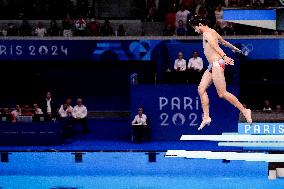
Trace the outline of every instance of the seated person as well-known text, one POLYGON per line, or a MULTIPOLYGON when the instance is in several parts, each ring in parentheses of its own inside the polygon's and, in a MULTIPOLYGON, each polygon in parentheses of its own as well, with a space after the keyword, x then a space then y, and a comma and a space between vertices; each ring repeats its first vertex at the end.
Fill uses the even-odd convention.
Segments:
POLYGON ((144 139, 146 138, 149 139, 149 128, 147 124, 147 117, 144 113, 143 115, 143 108, 138 108, 138 114, 137 114, 132 122, 133 132, 133 140, 135 143, 139 143, 144 139))
POLYGON ((264 103, 264 105, 263 112, 267 113, 271 113, 272 111, 271 104, 270 106, 270 101, 269 100, 265 100, 264 103))
POLYGON ((33 104, 33 108, 32 110, 34 114, 33 119, 34 122, 45 121, 45 117, 42 110, 38 105, 39 104, 35 103, 33 104))
POLYGON ((277 106, 276 104, 275 112, 277 113, 281 113, 282 112, 282 108, 280 104, 278 104, 277 106))
POLYGON ((89 132, 88 129, 87 114, 87 110, 86 106, 83 105, 82 100, 83 99, 79 98, 77 100, 77 105, 73 108, 72 115, 74 119, 74 124, 78 124, 76 123, 82 124, 83 128, 83 133, 85 133, 85 134, 89 132))
POLYGON ((20 115, 25 116, 33 116, 34 114, 31 110, 28 105, 25 105, 23 109, 22 110, 22 114, 20 115))
POLYGON ((37 103, 36 103, 34 104, 33 105, 33 110, 35 115, 43 115, 43 112, 41 108, 40 109, 37 103))
POLYGON ((67 102, 63 103, 65 104, 62 104, 58 112, 61 119, 68 118, 72 117, 73 108, 72 106, 67 104, 67 102))
POLYGON ((186 36, 187 34, 187 29, 182 20, 181 19, 178 23, 178 27, 176 29, 176 35, 179 36, 186 36))
POLYGON ((15 123, 17 119, 16 120, 17 116, 21 115, 21 110, 20 105, 16 105, 15 110, 14 109, 11 113, 11 118, 13 123, 15 123))
POLYGON ((10 108, 3 108, 0 117, 1 115, 1 121, 12 121, 12 118, 11 113, 9 109, 10 108))
POLYGON ((174 70, 177 71, 186 71, 186 62, 184 58, 183 60, 183 54, 184 53, 180 52, 178 53, 178 57, 175 61, 174 66, 174 70))
POLYGON ((188 69, 191 69, 199 72, 202 71, 203 67, 203 62, 202 58, 199 57, 199 53, 196 51, 194 51, 193 54, 192 58, 189 59, 188 65, 188 69))
POLYGON ((63 132, 65 138, 71 137, 73 135, 72 126, 72 117, 73 107, 71 105, 71 100, 69 103, 69 100, 65 100, 67 101, 63 103, 65 104, 62 104, 58 112, 59 114, 59 119, 61 122, 61 124, 63 132))

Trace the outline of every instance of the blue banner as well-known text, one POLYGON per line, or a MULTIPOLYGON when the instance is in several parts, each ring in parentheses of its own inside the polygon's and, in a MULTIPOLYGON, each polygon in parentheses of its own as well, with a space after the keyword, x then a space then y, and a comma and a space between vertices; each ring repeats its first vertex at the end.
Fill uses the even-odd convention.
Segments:
POLYGON ((152 52, 156 46, 160 43, 160 41, 150 40, 121 40, 123 41, 115 40, 47 40, 0 40, 0 60, 93 60, 97 61, 112 60, 119 60, 123 61, 134 60, 144 60, 146 61, 151 60, 152 52))
MULTIPOLYGON (((158 61, 161 59, 168 57, 171 65, 173 61, 176 58, 179 51, 184 52, 184 55, 187 60, 192 55, 192 51, 196 50, 200 52, 201 57, 204 58, 202 44, 202 40, 119 40, 64 40, 44 40, 28 39, 30 40, 0 40, 0 60, 92 60, 96 61, 113 60, 130 61, 134 60, 145 61, 158 61)), ((231 39, 230 42, 240 47, 245 55, 247 59, 283 59, 283 53, 280 49, 283 45, 283 39, 231 39)), ((228 48, 224 48, 227 54, 231 52, 228 48)))
MULTIPOLYGON (((214 87, 210 87, 208 92, 210 100, 210 115, 212 119, 212 123, 199 132, 197 129, 202 121, 202 112, 200 99, 197 90, 197 85, 140 85, 132 87, 132 119, 134 117, 138 107, 143 107, 146 115, 148 116, 150 126, 153 140, 180 140, 180 137, 185 134, 221 134, 224 132, 237 132, 237 126, 239 115, 237 109, 227 102, 219 98, 214 87)), ((228 85, 228 90, 236 95, 238 94, 238 90, 228 85)))
POLYGON ((243 123, 239 123, 238 126, 238 133, 241 134, 250 134, 259 135, 257 134, 264 135, 283 135, 284 133, 284 123, 255 123, 251 125, 249 124, 243 123))
POLYGON ((229 20, 227 21, 234 20, 276 20, 276 10, 268 9, 264 10, 244 9, 246 10, 236 9, 226 9, 223 16, 224 20, 229 20))

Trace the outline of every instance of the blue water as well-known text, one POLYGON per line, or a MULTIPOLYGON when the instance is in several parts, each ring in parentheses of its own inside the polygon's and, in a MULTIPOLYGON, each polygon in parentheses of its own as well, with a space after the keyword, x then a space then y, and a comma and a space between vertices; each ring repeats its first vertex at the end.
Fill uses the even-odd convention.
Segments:
POLYGON ((199 189, 203 188, 218 189, 264 189, 268 188, 278 189, 284 189, 284 179, 270 180, 267 179, 267 172, 268 164, 264 162, 231 161, 230 163, 224 163, 220 160, 191 159, 179 158, 164 158, 165 153, 158 153, 156 162, 148 163, 148 155, 141 152, 130 153, 132 152, 106 152, 84 153, 82 163, 75 163, 74 154, 65 152, 66 153, 12 153, 9 157, 9 163, 0 162, 0 188, 6 189, 48 189, 58 187, 74 187, 82 189, 105 189, 139 189, 164 189, 169 188, 182 189, 186 188, 191 189, 199 189))
POLYGON ((269 181, 264 179, 250 178, 219 178, 180 176, 176 175, 168 176, 157 176, 153 175, 145 176, 137 175, 139 176, 90 176, 58 177, 24 176, 0 177, 1 186, 6 189, 49 189, 53 187, 75 187, 85 189, 158 189, 166 189, 170 188, 179 189, 251 189, 284 189, 284 184, 283 180, 269 181))

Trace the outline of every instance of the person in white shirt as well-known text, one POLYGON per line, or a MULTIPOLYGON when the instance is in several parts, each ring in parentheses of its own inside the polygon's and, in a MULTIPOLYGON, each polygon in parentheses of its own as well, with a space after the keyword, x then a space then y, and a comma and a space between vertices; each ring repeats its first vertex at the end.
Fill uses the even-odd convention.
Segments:
POLYGON ((196 51, 193 52, 193 57, 189 59, 188 64, 188 69, 192 69, 198 71, 198 72, 202 71, 203 67, 203 62, 202 58, 199 57, 199 53, 196 51))
POLYGON ((20 105, 16 105, 15 110, 14 109, 11 113, 12 117, 12 122, 16 122, 17 118, 17 116, 21 115, 21 110, 20 105))
POLYGON ((175 60, 174 66, 174 70, 177 71, 186 71, 186 61, 187 60, 183 59, 183 54, 184 53, 180 52, 178 54, 178 59, 175 60))
POLYGON ((38 104, 34 103, 36 104, 33 104, 34 112, 35 115, 42 115, 43 113, 41 109, 42 108, 39 108, 38 104))
POLYGON ((138 108, 138 114, 135 116, 133 122, 132 120, 133 136, 133 142, 136 143, 140 143, 143 139, 147 137, 149 140, 149 128, 147 124, 147 117, 143 112, 143 108, 138 108))
POLYGON ((77 124, 82 124, 83 128, 83 133, 85 133, 85 134, 89 132, 88 128, 87 115, 87 110, 86 106, 83 105, 82 100, 83 99, 79 98, 77 100, 77 105, 73 108, 72 115, 73 119, 74 117, 74 123, 77 124))
POLYGON ((147 122, 147 117, 144 113, 143 115, 143 109, 141 108, 138 109, 138 114, 137 114, 132 122, 132 124, 145 125, 147 125, 146 120, 147 122))
POLYGON ((176 14, 176 26, 177 28, 179 24, 178 23, 181 19, 186 27, 187 26, 188 20, 188 16, 189 18, 190 13, 187 9, 186 11, 184 4, 181 4, 181 8, 176 14))
POLYGON ((46 28, 43 27, 43 23, 41 22, 39 22, 38 25, 35 30, 35 35, 39 37, 44 37, 47 33, 47 32, 46 28))
POLYGON ((66 100, 66 103, 62 104, 60 107, 59 111, 58 111, 60 118, 67 118, 72 117, 73 108, 66 100))
POLYGON ((59 118, 63 132, 63 136, 66 138, 72 137, 73 135, 73 116, 72 118, 73 107, 71 105, 71 99, 67 99, 60 107, 59 112, 58 110, 59 118))

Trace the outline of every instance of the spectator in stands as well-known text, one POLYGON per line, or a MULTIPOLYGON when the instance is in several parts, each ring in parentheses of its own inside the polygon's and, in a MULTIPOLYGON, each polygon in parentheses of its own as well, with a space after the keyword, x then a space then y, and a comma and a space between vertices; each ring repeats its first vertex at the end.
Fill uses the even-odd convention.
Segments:
POLYGON ((56 109, 56 105, 54 99, 52 97, 51 92, 48 91, 46 94, 45 98, 44 98, 42 103, 41 104, 42 109, 43 113, 45 116, 47 121, 49 121, 56 118, 56 113, 57 113, 56 109))
POLYGON ((1 121, 11 121, 12 120, 11 116, 11 112, 10 112, 9 108, 3 108, 2 110, 1 117, 1 121))
POLYGON ((190 17, 190 13, 189 11, 185 9, 185 5, 183 4, 181 4, 181 8, 176 14, 176 25, 178 28, 180 20, 182 20, 183 24, 186 26, 188 22, 188 18, 190 17))
POLYGON ((83 17, 84 16, 80 16, 78 20, 75 21, 75 35, 78 36, 86 36, 87 32, 86 33, 87 29, 87 23, 83 17))
MULTIPOLYGON (((147 131, 149 128, 147 122, 147 117, 143 112, 143 108, 139 107, 141 108, 138 108, 138 114, 135 116, 133 122, 132 120, 133 136, 133 142, 138 143, 140 143, 146 135, 148 135, 147 131)), ((150 137, 148 136, 146 136, 146 137, 150 137)))
POLYGON ((155 0, 147 0, 147 8, 148 12, 147 17, 147 21, 149 21, 154 22, 156 19, 157 8, 156 5, 155 0))
POLYGON ((270 101, 269 100, 265 100, 264 103, 264 105, 263 112, 267 113, 271 113, 272 111, 271 104, 270 106, 270 101))
POLYGON ((275 111, 277 112, 275 113, 281 113, 282 112, 282 108, 281 105, 277 104, 279 105, 276 105, 275 111))
POLYGON ((33 110, 35 115, 42 115, 43 113, 42 109, 39 107, 37 103, 34 103, 33 106, 33 110))
POLYGON ((20 28, 20 36, 31 36, 32 34, 32 28, 28 22, 27 20, 23 20, 22 23, 22 24, 20 28))
POLYGON ((176 25, 176 4, 172 4, 174 5, 171 5, 169 12, 165 15, 165 24, 166 26, 170 25, 175 31, 176 25))
POLYGON ((178 53, 178 57, 175 61, 174 66, 174 70, 177 71, 186 71, 186 62, 184 58, 183 60, 183 54, 184 53, 180 52, 178 53))
POLYGON ((267 7, 279 7, 279 3, 281 3, 279 1, 271 0, 265 0, 264 2, 264 6, 267 7))
POLYGON ((181 4, 184 5, 185 9, 190 10, 192 10, 194 6, 194 0, 181 0, 181 4))
POLYGON ((82 132, 86 134, 87 133, 89 132, 87 118, 87 110, 86 106, 83 105, 82 100, 83 99, 79 98, 77 100, 77 105, 73 108, 72 115, 74 119, 74 124, 82 124, 83 128, 82 132))
POLYGON ((88 23, 88 28, 90 36, 99 36, 100 34, 100 27, 99 23, 96 22, 95 18, 92 18, 90 21, 89 25, 88 23))
POLYGON ((238 7, 239 6, 238 1, 240 0, 229 0, 228 5, 230 7, 238 7))
POLYGON ((258 7, 260 7, 264 5, 264 0, 252 0, 252 2, 253 6, 258 7))
POLYGON ((245 0, 239 0, 239 1, 235 3, 239 4, 236 6, 241 7, 247 7, 251 6, 251 1, 245 0))
POLYGON ((69 13, 62 21, 63 36, 66 37, 72 37, 73 35, 72 29, 74 22, 73 24, 73 20, 71 20, 69 13))
POLYGON ((8 23, 7 32, 7 36, 18 36, 18 30, 14 24, 12 23, 8 23))
POLYGON ((216 31, 222 32, 223 31, 226 26, 227 28, 227 22, 223 20, 223 8, 221 4, 220 4, 216 7, 215 12, 216 21, 216 25, 215 27, 216 31))
POLYGON ((24 108, 22 108, 22 112, 21 115, 24 116, 33 116, 34 114, 31 110, 28 105, 24 105, 24 108))
POLYGON ((104 22, 103 26, 101 28, 101 35, 104 36, 113 36, 114 34, 113 28, 111 26, 109 20, 106 19, 104 22))
POLYGON ((173 36, 175 33, 175 27, 170 24, 169 24, 167 25, 166 25, 165 29, 163 31, 163 36, 173 36))
POLYGON ((36 28, 35 27, 35 32, 34 32, 36 36, 40 37, 44 37, 47 33, 47 31, 45 27, 43 27, 43 23, 42 22, 38 22, 38 24, 36 28))
POLYGON ((120 24, 116 32, 116 35, 119 36, 126 36, 126 32, 124 28, 123 24, 120 24))
POLYGON ((192 58, 189 59, 188 64, 188 69, 191 69, 196 71, 201 72, 203 68, 203 62, 202 58, 199 57, 199 55, 198 51, 194 51, 193 54, 192 58))
POLYGON ((2 115, 10 115, 11 113, 9 109, 10 108, 3 108, 1 114, 2 115))
POLYGON ((57 24, 56 20, 52 20, 51 19, 50 26, 47 31, 48 36, 59 36, 60 32, 60 30, 57 24))
POLYGON ((195 6, 195 14, 198 14, 200 9, 203 9, 204 5, 204 0, 195 0, 194 5, 195 3, 196 8, 195 6))
POLYGON ((15 110, 12 111, 11 114, 12 121, 13 123, 16 122, 17 118, 17 116, 21 115, 22 113, 20 106, 21 105, 16 105, 15 110))
POLYGON ((187 34, 187 29, 182 20, 180 20, 179 23, 178 27, 176 29, 176 35, 179 36, 186 36, 187 34))

